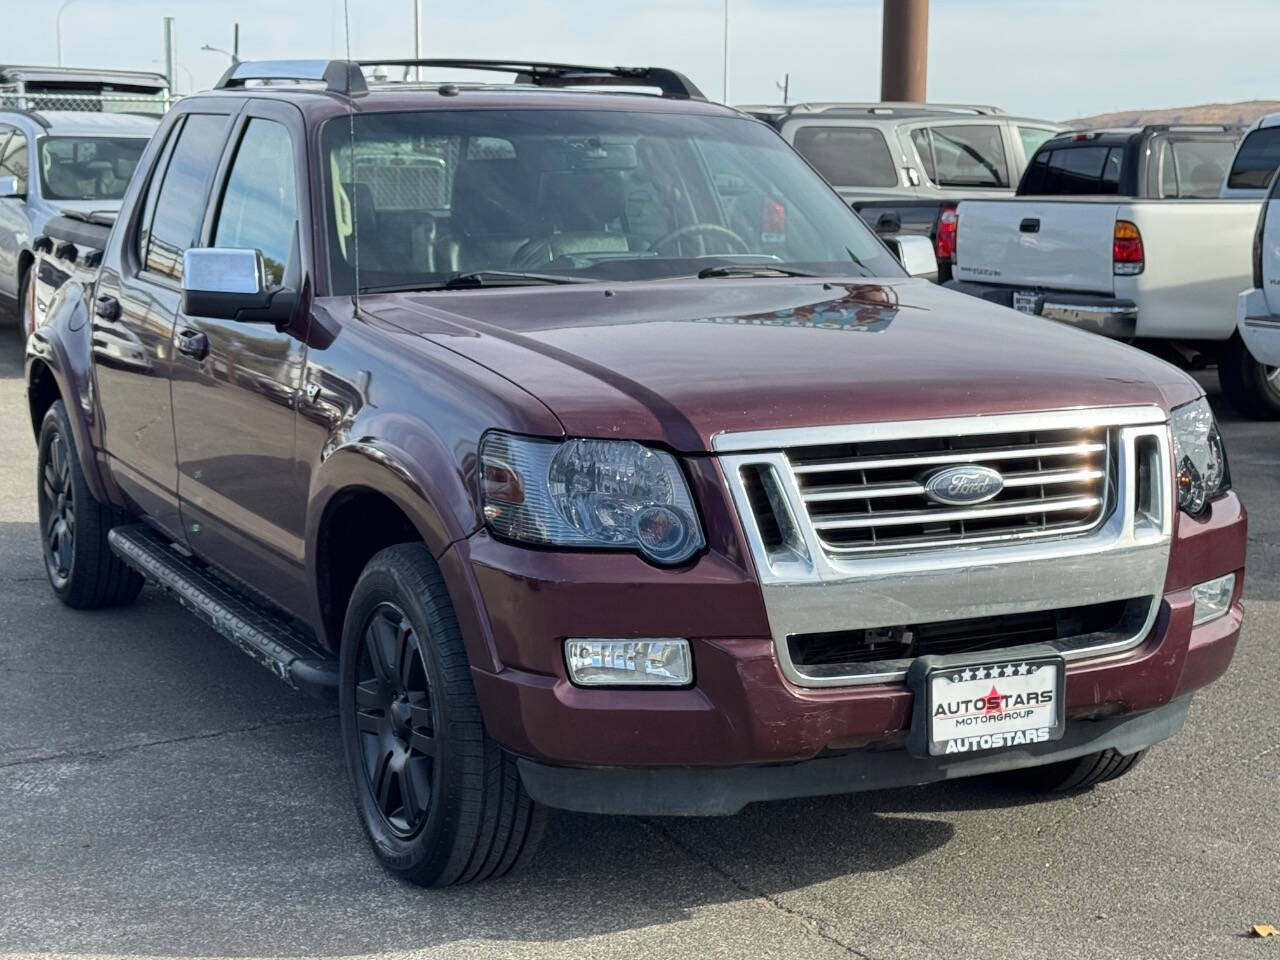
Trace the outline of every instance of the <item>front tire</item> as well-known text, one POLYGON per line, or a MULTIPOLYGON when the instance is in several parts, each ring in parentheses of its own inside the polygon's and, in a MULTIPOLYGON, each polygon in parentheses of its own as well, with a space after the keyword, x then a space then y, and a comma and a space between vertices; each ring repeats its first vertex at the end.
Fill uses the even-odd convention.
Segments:
POLYGON ((1070 760, 1020 769, 1001 775, 1007 784, 1023 791, 1035 793, 1068 793, 1084 791, 1098 784, 1119 778, 1132 770, 1146 754, 1145 750, 1126 755, 1113 749, 1109 749, 1070 760))
POLYGON ((85 482, 66 410, 60 399, 52 404, 43 419, 39 440, 37 485, 39 518, 46 572, 55 593, 64 604, 80 610, 125 605, 135 600, 144 581, 110 549, 107 534, 121 519, 117 510, 94 499, 85 482))
POLYGON ((1266 420, 1280 419, 1280 368, 1265 366, 1253 358, 1238 332, 1225 345, 1218 367, 1218 378, 1223 393, 1231 405, 1240 413, 1253 419, 1266 420))
POLYGON ((438 887, 493 878, 525 864, 531 858, 543 828, 545 813, 525 792, 514 760, 486 735, 460 631, 440 572, 425 545, 406 544, 384 549, 369 562, 354 589, 344 625, 340 663, 340 711, 344 751, 358 815, 377 856, 386 869, 416 884, 438 887))

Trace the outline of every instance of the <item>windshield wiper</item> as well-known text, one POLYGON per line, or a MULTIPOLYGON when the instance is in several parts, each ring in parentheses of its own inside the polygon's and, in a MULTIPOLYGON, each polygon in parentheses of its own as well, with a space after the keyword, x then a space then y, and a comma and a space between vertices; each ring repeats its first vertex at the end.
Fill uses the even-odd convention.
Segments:
POLYGON ((756 264, 731 264, 705 267, 696 274, 698 279, 717 278, 783 277, 813 277, 818 275, 809 272, 796 270, 788 268, 756 264))
POLYGON ((455 274, 442 281, 363 287, 361 293, 427 291, 473 289, 477 288, 550 284, 555 285, 593 282, 587 278, 551 274, 484 270, 455 274))

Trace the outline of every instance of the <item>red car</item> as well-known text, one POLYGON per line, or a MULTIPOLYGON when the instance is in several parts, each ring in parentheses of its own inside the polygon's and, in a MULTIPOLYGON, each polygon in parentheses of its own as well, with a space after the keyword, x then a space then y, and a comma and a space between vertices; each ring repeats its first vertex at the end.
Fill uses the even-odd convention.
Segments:
POLYGON ((434 886, 500 875, 532 854, 546 807, 619 814, 730 814, 753 802, 1008 772, 1034 789, 1080 789, 1121 774, 1182 725, 1192 694, 1225 671, 1239 635, 1246 524, 1211 410, 1194 380, 1137 350, 941 289, 909 274, 839 197, 768 126, 705 100, 687 79, 667 70, 454 61, 424 65, 516 72, 516 84, 369 83, 353 62, 240 63, 211 92, 181 99, 147 149, 111 233, 86 223, 44 255, 75 261, 28 342, 31 423, 39 438, 41 536, 53 591, 75 608, 123 605, 150 578, 292 685, 338 699, 355 803, 378 856, 391 871, 434 886), (583 92, 591 84, 657 92, 583 92))

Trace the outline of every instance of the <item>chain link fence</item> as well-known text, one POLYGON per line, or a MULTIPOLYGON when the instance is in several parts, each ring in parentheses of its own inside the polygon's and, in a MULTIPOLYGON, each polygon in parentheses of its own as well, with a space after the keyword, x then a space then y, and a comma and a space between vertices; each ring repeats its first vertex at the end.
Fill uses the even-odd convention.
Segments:
POLYGON ((22 93, 0 86, 0 109, 13 109, 37 111, 79 111, 162 116, 177 98, 169 95, 121 94, 95 94, 70 92, 62 93, 22 93))

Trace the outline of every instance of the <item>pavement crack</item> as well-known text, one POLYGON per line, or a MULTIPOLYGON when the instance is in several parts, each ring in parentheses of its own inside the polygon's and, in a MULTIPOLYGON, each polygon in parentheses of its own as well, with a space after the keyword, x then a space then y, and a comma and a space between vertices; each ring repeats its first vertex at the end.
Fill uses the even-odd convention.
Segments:
POLYGON ((338 714, 331 712, 304 714, 286 719, 237 726, 176 737, 162 738, 117 746, 98 750, 64 751, 21 758, 0 762, 0 770, 29 765, 70 761, 97 761, 157 746, 178 744, 213 739, 271 728, 292 726, 335 718, 338 714))
POLYGON ((644 818, 642 822, 690 859, 709 869, 726 880, 741 892, 766 903, 771 907, 804 924, 820 938, 851 956, 867 960, 875 960, 871 956, 827 931, 825 920, 817 915, 785 904, 776 896, 755 888, 680 840, 667 829, 651 818, 644 818))

